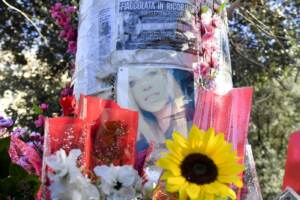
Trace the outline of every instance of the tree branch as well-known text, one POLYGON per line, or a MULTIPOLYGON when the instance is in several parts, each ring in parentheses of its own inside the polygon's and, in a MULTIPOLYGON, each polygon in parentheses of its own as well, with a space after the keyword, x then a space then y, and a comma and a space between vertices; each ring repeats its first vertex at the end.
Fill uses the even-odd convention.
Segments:
POLYGON ((19 13, 27 19, 32 25, 36 30, 42 39, 45 43, 47 45, 48 45, 48 41, 47 39, 41 32, 37 26, 32 20, 32 19, 29 18, 28 15, 19 9, 15 7, 10 4, 5 0, 2 0, 2 1, 5 5, 19 13))

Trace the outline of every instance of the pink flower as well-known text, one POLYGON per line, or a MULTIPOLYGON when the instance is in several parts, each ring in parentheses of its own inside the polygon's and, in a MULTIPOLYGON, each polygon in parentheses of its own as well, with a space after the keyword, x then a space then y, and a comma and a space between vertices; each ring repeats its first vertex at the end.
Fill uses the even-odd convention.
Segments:
POLYGON ((207 63, 201 63, 200 66, 200 72, 201 76, 206 76, 209 71, 209 67, 207 63))
POLYGON ((51 13, 51 17, 56 20, 60 17, 60 13, 56 11, 50 11, 51 13))
POLYGON ((72 41, 76 40, 76 30, 72 27, 70 28, 66 31, 66 40, 68 41, 72 41))
POLYGON ((77 49, 77 45, 76 41, 71 41, 68 43, 68 47, 67 52, 71 54, 75 54, 77 49))
POLYGON ((71 17, 70 16, 62 15, 61 17, 57 19, 58 26, 59 25, 62 27, 68 27, 71 22, 71 17))
POLYGON ((219 26, 220 22, 220 20, 219 19, 214 17, 212 20, 211 25, 215 28, 217 28, 219 26))
POLYGON ((20 157, 20 159, 16 161, 16 164, 20 166, 26 170, 27 172, 34 173, 34 169, 32 165, 28 162, 28 160, 25 156, 21 156, 23 157, 20 157))
POLYGON ((51 9, 58 11, 58 10, 62 9, 63 5, 62 3, 58 2, 56 3, 55 3, 53 7, 51 9))
POLYGON ((65 8, 65 12, 68 14, 71 14, 75 12, 76 12, 76 7, 72 6, 68 6, 65 8))
POLYGON ((41 135, 39 132, 32 132, 30 135, 30 140, 33 141, 40 141, 42 136, 41 135))
POLYGON ((72 96, 73 94, 73 88, 69 86, 71 85, 68 85, 61 91, 60 96, 61 97, 72 96))
POLYGON ((212 56, 209 63, 209 67, 212 68, 217 68, 218 64, 217 59, 216 59, 213 57, 212 56))
POLYGON ((38 128, 43 126, 44 125, 45 117, 43 115, 39 115, 37 120, 34 121, 36 127, 38 128))
POLYGON ((28 136, 28 132, 24 129, 20 128, 16 128, 15 130, 10 133, 11 135, 12 136, 20 138, 23 138, 28 136))
POLYGON ((202 40, 205 41, 212 40, 214 38, 214 34, 212 32, 208 32, 206 33, 202 36, 202 40))
POLYGON ((46 111, 48 109, 49 105, 45 103, 43 103, 39 105, 40 109, 44 111, 46 111))
POLYGON ((59 33, 59 37, 63 38, 64 39, 65 39, 67 34, 65 30, 63 30, 59 33))

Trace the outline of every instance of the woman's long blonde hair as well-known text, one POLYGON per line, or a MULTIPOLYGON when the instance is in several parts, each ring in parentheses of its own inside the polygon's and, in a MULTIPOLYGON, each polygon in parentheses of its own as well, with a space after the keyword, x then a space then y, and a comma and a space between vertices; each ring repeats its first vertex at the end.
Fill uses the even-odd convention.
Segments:
MULTIPOLYGON (((186 135, 188 127, 187 120, 185 113, 185 103, 183 93, 179 85, 172 74, 166 72, 165 74, 168 85, 172 89, 167 91, 171 97, 172 101, 172 112, 170 116, 176 123, 174 128, 175 130, 180 132, 186 135), (176 126, 178 123, 180 126, 176 126)), ((130 102, 129 106, 130 108, 139 112, 139 134, 143 134, 146 139, 148 143, 155 142, 163 143, 166 139, 163 135, 159 134, 159 129, 157 124, 152 121, 146 119, 142 113, 142 110, 136 102, 130 88, 128 91, 128 101, 130 102)), ((163 72, 164 68, 160 70, 163 72)))

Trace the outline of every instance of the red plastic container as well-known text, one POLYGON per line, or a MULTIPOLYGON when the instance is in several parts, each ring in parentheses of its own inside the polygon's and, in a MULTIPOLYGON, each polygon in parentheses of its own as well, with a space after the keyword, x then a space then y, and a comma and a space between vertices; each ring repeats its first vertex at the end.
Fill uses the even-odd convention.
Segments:
POLYGON ((290 187, 294 190, 299 194, 300 194, 300 170, 299 172, 300 166, 300 131, 292 134, 289 139, 288 149, 287 154, 287 158, 285 170, 285 175, 284 177, 282 190, 286 190, 286 187, 290 187))

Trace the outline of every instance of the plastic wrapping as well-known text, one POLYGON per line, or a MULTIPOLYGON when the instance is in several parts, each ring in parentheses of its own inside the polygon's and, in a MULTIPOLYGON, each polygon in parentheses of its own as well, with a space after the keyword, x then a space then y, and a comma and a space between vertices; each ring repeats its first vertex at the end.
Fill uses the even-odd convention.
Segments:
MULTIPOLYGON (((251 108, 252 106, 252 99, 253 89, 249 87, 245 88, 235 88, 231 90, 227 93, 223 95, 219 95, 212 91, 200 90, 198 92, 197 102, 196 109, 193 122, 200 128, 206 130, 212 127, 218 132, 224 133, 226 140, 232 143, 235 150, 237 150, 238 155, 243 163, 245 154, 245 149, 247 142, 251 108)), ((237 193, 238 199, 240 199, 241 192, 240 189, 237 193)))
POLYGON ((206 130, 211 127, 215 129, 217 133, 218 132, 223 132, 227 140, 232 143, 234 148, 238 151, 238 155, 243 158, 244 157, 245 145, 247 144, 248 130, 250 118, 250 114, 252 105, 252 99, 253 89, 249 87, 244 88, 234 88, 224 95, 219 95, 211 91, 199 90, 198 95, 196 109, 194 117, 194 124, 200 128, 206 130))
POLYGON ((117 100, 120 105, 137 111, 139 114, 139 128, 136 147, 137 153, 137 158, 136 167, 142 175, 143 173, 142 168, 144 169, 145 175, 150 182, 157 183, 161 173, 161 169, 155 166, 156 160, 160 157, 162 152, 166 151, 165 144, 165 140, 171 138, 172 134, 175 130, 187 135, 192 123, 194 108, 194 80, 192 71, 180 69, 173 65, 161 65, 149 64, 147 65, 132 65, 124 67, 120 67, 117 80, 117 100))
POLYGON ((224 17, 217 32, 217 44, 220 49, 219 55, 218 58, 219 66, 216 73, 216 77, 214 79, 214 84, 215 86, 214 91, 218 94, 225 94, 230 91, 233 87, 232 76, 231 62, 229 45, 228 32, 228 28, 227 19, 228 18, 224 17))
POLYGON ((78 37, 78 45, 76 57, 76 69, 74 77, 75 84, 74 91, 77 97, 82 93, 88 95, 107 95, 103 93, 111 90, 111 83, 107 81, 107 77, 116 73, 120 64, 143 63, 177 64, 184 68, 188 68, 192 69, 198 58, 197 54, 199 29, 197 23, 197 6, 194 0, 106 0, 97 1, 95 0, 85 0, 80 2, 79 28, 78 37))
POLYGON ((37 175, 40 176, 41 174, 42 163, 42 159, 38 152, 32 147, 31 146, 27 144, 16 136, 11 136, 11 140, 10 144, 9 153, 10 157, 13 162, 18 164, 22 162, 22 158, 26 157, 26 165, 22 165, 28 173, 32 173, 37 175))
MULTIPOLYGON (((130 110, 121 108, 113 101, 82 95, 75 110, 75 114, 79 118, 66 118, 68 117, 51 118, 47 119, 45 129, 44 158, 49 156, 59 150, 64 149, 68 154, 71 149, 80 149, 82 153, 78 160, 78 165, 80 166, 84 173, 90 175, 96 165, 108 165, 112 164, 117 165, 130 165, 134 166, 135 162, 135 147, 138 122, 138 113, 130 110)), ((45 160, 44 159, 42 172, 42 193, 46 196, 47 183, 47 173, 50 169, 46 166, 45 160)))
POLYGON ((134 166, 135 162, 135 149, 136 137, 137 133, 138 117, 137 113, 129 110, 118 108, 120 109, 105 109, 92 127, 90 139, 90 142, 86 142, 91 144, 89 151, 91 152, 90 158, 91 158, 91 169, 98 165, 109 165, 113 163, 115 165, 130 165, 134 166))
POLYGON ((47 118, 45 124, 44 144, 44 148, 42 172, 41 188, 42 194, 42 199, 49 199, 46 197, 49 192, 47 188, 50 184, 48 180, 47 175, 48 171, 50 170, 46 164, 45 159, 47 157, 59 150, 64 149, 68 154, 71 149, 80 149, 83 154, 79 157, 79 162, 84 168, 84 152, 86 152, 84 145, 85 139, 86 141, 87 132, 84 126, 83 120, 73 118, 63 117, 58 118, 47 118))
POLYGON ((176 65, 181 68, 185 68, 194 69, 196 84, 200 84, 207 89, 212 89, 219 94, 224 94, 229 91, 232 87, 231 69, 229 47, 227 18, 225 10, 220 14, 210 12, 218 5, 216 0, 213 7, 213 1, 181 0, 104 0, 99 1, 93 0, 81 0, 80 7, 78 41, 78 48, 76 56, 76 68, 74 76, 74 93, 78 99, 80 94, 91 95, 110 99, 114 97, 113 90, 114 78, 118 70, 119 66, 130 64, 144 64, 148 63, 161 64, 169 64, 176 65), (208 11, 202 13, 200 18, 199 11, 204 6, 209 7, 208 11), (205 26, 206 34, 202 35, 203 26, 205 26), (207 65, 216 65, 213 66, 202 68, 207 65))
POLYGON ((285 169, 285 173, 283 183, 282 189, 284 190, 288 187, 290 187, 298 193, 300 194, 300 181, 299 183, 300 177, 299 169, 300 165, 300 147, 299 149, 300 141, 300 132, 295 132, 290 136, 288 145, 287 158, 285 169))
POLYGON ((110 164, 112 163, 116 165, 125 164, 134 165, 135 161, 135 146, 137 133, 138 119, 138 113, 122 108, 112 100, 106 100, 95 97, 81 95, 78 106, 76 110, 77 115, 84 121, 85 126, 87 129, 87 136, 85 140, 86 157, 87 159, 86 164, 87 169, 92 169, 96 165, 110 164))
POLYGON ((245 169, 246 167, 244 174, 244 186, 242 190, 241 197, 240 199, 243 200, 263 200, 257 175, 256 170, 254 158, 252 152, 252 150, 251 145, 246 145, 246 150, 245 159, 244 164, 245 162, 245 169))
POLYGON ((137 144, 137 150, 142 151, 148 148, 150 143, 154 143, 156 145, 163 145, 166 139, 171 138, 173 131, 176 130, 186 135, 192 123, 192 119, 194 111, 194 96, 193 73, 187 70, 177 69, 169 65, 137 65, 133 66, 120 67, 117 82, 117 101, 121 106, 138 111, 139 115, 139 132, 137 144))

